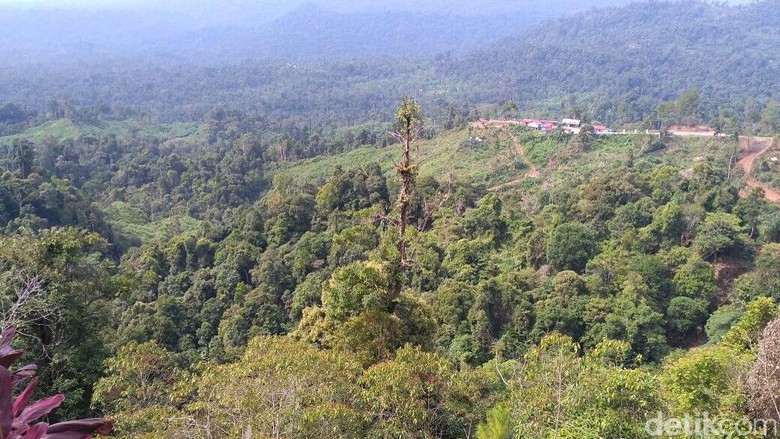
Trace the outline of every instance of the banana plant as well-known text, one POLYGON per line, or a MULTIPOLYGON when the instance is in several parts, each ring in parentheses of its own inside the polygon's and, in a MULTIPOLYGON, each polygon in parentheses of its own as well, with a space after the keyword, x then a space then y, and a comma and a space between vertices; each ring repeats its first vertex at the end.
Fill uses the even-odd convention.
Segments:
POLYGON ((89 439, 96 434, 106 434, 112 429, 112 421, 102 418, 86 419, 50 424, 38 421, 59 406, 64 401, 64 395, 60 394, 30 402, 38 383, 38 378, 34 377, 37 370, 36 365, 27 365, 11 372, 13 363, 23 355, 24 350, 12 348, 11 342, 15 333, 15 327, 8 327, 0 333, 0 439, 89 439), (13 397, 14 389, 20 387, 27 382, 23 390, 13 397))

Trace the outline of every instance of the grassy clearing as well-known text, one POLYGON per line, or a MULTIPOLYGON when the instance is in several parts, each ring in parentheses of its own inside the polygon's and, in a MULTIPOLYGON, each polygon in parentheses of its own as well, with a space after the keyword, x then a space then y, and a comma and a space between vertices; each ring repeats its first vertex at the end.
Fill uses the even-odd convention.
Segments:
MULTIPOLYGON (((487 185, 496 184, 517 177, 523 165, 512 145, 511 139, 496 132, 489 132, 470 135, 467 130, 458 130, 445 133, 429 140, 423 140, 418 143, 419 149, 418 161, 421 177, 435 177, 439 179, 466 180, 476 184, 487 185), (480 137, 481 141, 477 141, 474 137, 480 137)), ((276 171, 290 175, 299 183, 308 183, 321 181, 329 176, 337 166, 347 169, 371 163, 378 163, 389 177, 393 174, 393 161, 399 154, 398 148, 392 145, 386 148, 364 147, 331 157, 320 157, 304 160, 280 167, 276 171)))
POLYGON ((138 239, 143 243, 156 242, 184 233, 199 233, 207 226, 207 222, 183 215, 175 215, 156 221, 149 221, 141 209, 122 202, 114 202, 104 209, 107 221, 116 232, 127 237, 138 239))
MULTIPOLYGON (((619 135, 591 137, 581 146, 573 136, 558 138, 513 126, 510 132, 505 128, 458 130, 444 133, 432 139, 419 142, 420 153, 418 159, 421 178, 429 176, 444 180, 466 181, 487 187, 499 185, 518 179, 528 168, 514 147, 513 136, 522 144, 527 160, 536 165, 546 180, 557 181, 564 179, 582 180, 591 175, 631 163, 640 168, 646 169, 665 164, 671 164, 683 170, 691 168, 696 161, 704 160, 725 164, 736 145, 734 141, 711 138, 674 138, 665 140, 666 146, 650 153, 649 145, 658 141, 657 137, 645 135, 619 135)), ((282 166, 274 171, 290 175, 298 183, 317 183, 328 177, 337 166, 347 169, 370 163, 377 163, 385 170, 388 177, 392 176, 393 160, 397 157, 398 147, 390 146, 386 148, 364 147, 339 155, 304 160, 282 166)), ((527 185, 512 185, 520 189, 527 185)))
POLYGON ((549 159, 554 155, 564 150, 568 142, 568 139, 562 140, 558 140, 550 135, 545 135, 522 128, 513 128, 513 131, 524 148, 527 159, 529 160, 540 169, 544 168, 548 163, 549 159))
POLYGON ((152 125, 145 126, 137 132, 140 137, 160 141, 171 139, 196 138, 200 137, 200 127, 195 123, 175 122, 177 123, 152 125))
POLYGON ((0 137, 0 145, 9 144, 15 139, 22 138, 38 143, 48 140, 59 142, 74 141, 83 136, 93 136, 98 137, 112 134, 121 139, 127 139, 133 136, 158 141, 175 138, 191 138, 199 136, 198 125, 194 123, 181 123, 146 125, 132 119, 120 121, 114 120, 101 120, 89 123, 77 122, 67 119, 59 119, 44 123, 26 130, 23 134, 10 136, 0 137))

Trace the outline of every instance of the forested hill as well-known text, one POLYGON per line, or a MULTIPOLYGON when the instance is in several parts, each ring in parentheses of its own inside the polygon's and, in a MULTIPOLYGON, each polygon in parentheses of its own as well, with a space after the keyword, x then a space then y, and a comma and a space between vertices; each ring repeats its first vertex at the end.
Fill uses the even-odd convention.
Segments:
POLYGON ((600 10, 557 21, 543 27, 508 38, 488 49, 465 56, 453 63, 442 66, 450 74, 470 84, 470 88, 479 92, 474 99, 491 100, 500 95, 515 97, 521 103, 573 94, 589 104, 592 113, 604 119, 638 120, 651 112, 657 100, 670 98, 695 85, 710 102, 707 118, 714 116, 721 105, 744 112, 742 104, 749 96, 760 101, 777 97, 780 87, 780 34, 780 1, 768 0, 745 6, 714 5, 698 1, 636 3, 625 7, 600 10))
POLYGON ((411 13, 404 11, 341 13, 308 4, 260 28, 233 27, 197 30, 156 44, 156 51, 169 51, 177 59, 208 59, 216 61, 247 58, 297 60, 392 56, 428 56, 450 51, 460 53, 480 48, 497 41, 514 31, 536 26, 550 17, 546 11, 532 10, 522 14, 506 14, 466 16, 429 13, 411 13), (193 40, 204 42, 199 45, 192 45, 193 40))
POLYGON ((51 7, 28 9, 0 5, 0 53, 10 58, 10 62, 43 62, 76 58, 89 61, 106 57, 152 55, 189 63, 220 63, 246 59, 317 59, 388 55, 426 55, 480 48, 514 32, 539 25, 546 20, 573 14, 593 7, 623 4, 628 0, 593 0, 586 3, 569 0, 553 0, 540 7, 532 1, 513 2, 498 0, 461 5, 456 2, 381 2, 300 0, 281 3, 272 1, 206 2, 152 2, 107 6, 84 4, 80 10, 62 10, 51 7))
MULTIPOLYGON (((357 11, 351 14, 314 10, 284 17, 272 24, 280 33, 265 43, 258 43, 258 31, 222 28, 225 56, 251 52, 256 55, 216 65, 208 64, 210 33, 192 32, 182 53, 198 52, 185 64, 176 61, 179 52, 156 51, 88 59, 63 54, 57 63, 38 62, 23 66, 8 64, 0 65, 0 102, 10 102, 41 111, 54 98, 79 106, 120 104, 163 119, 187 120, 204 115, 216 106, 247 112, 273 112, 275 116, 335 126, 385 119, 400 95, 415 94, 433 117, 446 118, 452 107, 474 106, 506 99, 514 100, 521 111, 560 115, 576 107, 592 117, 611 124, 658 119, 657 104, 696 86, 702 98, 700 112, 693 116, 708 123, 716 114, 754 123, 779 89, 780 34, 774 23, 780 21, 779 1, 769 0, 746 6, 725 6, 693 1, 636 3, 625 7, 607 8, 556 21, 512 36, 486 49, 451 55, 391 57, 393 51, 419 54, 442 48, 466 47, 462 33, 487 38, 500 32, 476 23, 461 28, 445 17, 438 22, 428 15, 411 14, 410 22, 417 25, 407 33, 398 12, 383 15, 385 20, 357 11), (318 47, 330 58, 295 62, 261 60, 263 51, 275 50, 292 59, 305 57, 318 47), (369 59, 338 59, 346 53, 377 54, 369 59), (372 23, 358 31, 359 23, 346 18, 360 16, 372 23), (392 49, 376 50, 377 44, 392 49), (429 31, 446 27, 448 32, 429 31)), ((42 54, 32 48, 21 59, 31 60, 42 54)), ((0 46, 12 45, 13 39, 2 38, 0 46)), ((527 20, 525 13, 505 19, 527 20)))

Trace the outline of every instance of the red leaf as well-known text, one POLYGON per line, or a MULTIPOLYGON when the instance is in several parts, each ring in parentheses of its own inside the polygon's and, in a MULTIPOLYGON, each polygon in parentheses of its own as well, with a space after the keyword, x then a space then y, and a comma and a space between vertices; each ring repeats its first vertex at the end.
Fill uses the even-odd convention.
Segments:
POLYGON ((37 366, 33 364, 29 364, 18 369, 13 373, 13 386, 16 386, 25 380, 35 375, 37 371, 37 366))
POLYGON ((10 347, 11 342, 15 333, 15 326, 10 326, 3 329, 2 333, 0 333, 0 348, 6 347, 10 347))
POLYGON ((12 428, 12 384, 12 378, 8 371, 5 367, 0 366, 0 436, 4 438, 10 435, 12 428))
POLYGON ((51 396, 37 401, 26 407, 19 416, 15 418, 15 423, 22 423, 27 424, 49 413, 60 405, 64 399, 64 397, 61 393, 57 395, 51 396))
POLYGON ((106 434, 110 432, 113 426, 113 422, 109 420, 101 418, 96 418, 92 419, 87 419, 63 422, 49 426, 45 439, 85 439, 90 437, 94 434, 106 434))
POLYGON ((15 327, 12 326, 7 328, 0 333, 0 365, 9 368, 24 352, 23 350, 15 349, 11 346, 11 342, 15 333, 15 327))
POLYGON ((38 378, 34 378, 20 394, 16 398, 13 403, 13 417, 19 417, 23 409, 27 404, 32 396, 32 395, 35 390, 38 383, 38 378))
POLYGON ((26 433, 22 437, 22 439, 39 439, 43 438, 47 431, 49 425, 46 423, 38 423, 28 429, 26 433))

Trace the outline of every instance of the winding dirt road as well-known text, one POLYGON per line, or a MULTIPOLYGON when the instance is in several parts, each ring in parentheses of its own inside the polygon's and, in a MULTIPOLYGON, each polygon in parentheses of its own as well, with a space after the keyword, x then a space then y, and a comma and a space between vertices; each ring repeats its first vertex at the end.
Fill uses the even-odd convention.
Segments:
MULTIPOLYGON (((754 164, 757 157, 774 147, 776 141, 771 137, 753 137, 744 136, 739 138, 740 142, 739 150, 742 157, 737 161, 744 171, 746 184, 751 188, 763 188, 767 200, 774 203, 780 204, 780 192, 767 184, 756 180, 753 176, 754 164)), ((490 188, 492 192, 513 185, 527 178, 539 178, 541 174, 535 165, 526 158, 523 146, 517 138, 511 131, 507 130, 515 148, 520 156, 529 166, 529 170, 524 175, 503 184, 490 188)), ((477 129, 495 128, 505 128, 519 124, 519 121, 495 119, 496 120, 478 120, 471 125, 477 129)))
MULTIPOLYGON (((507 130, 507 132, 512 141, 514 147, 523 161, 529 166, 529 170, 523 175, 503 184, 489 188, 490 191, 494 191, 514 185, 527 178, 539 178, 541 174, 536 166, 531 161, 526 158, 525 152, 523 146, 519 140, 511 131, 507 130)), ((500 120, 478 120, 471 125, 477 128, 481 129, 492 128, 505 128, 513 125, 517 125, 518 121, 500 120)))
POLYGON ((767 184, 756 180, 753 176, 754 164, 756 159, 774 146, 774 139, 770 137, 740 137, 740 152, 746 152, 738 162, 745 174, 745 180, 748 186, 752 188, 757 188, 759 187, 764 189, 766 199, 772 202, 780 204, 780 191, 775 190, 767 184))

